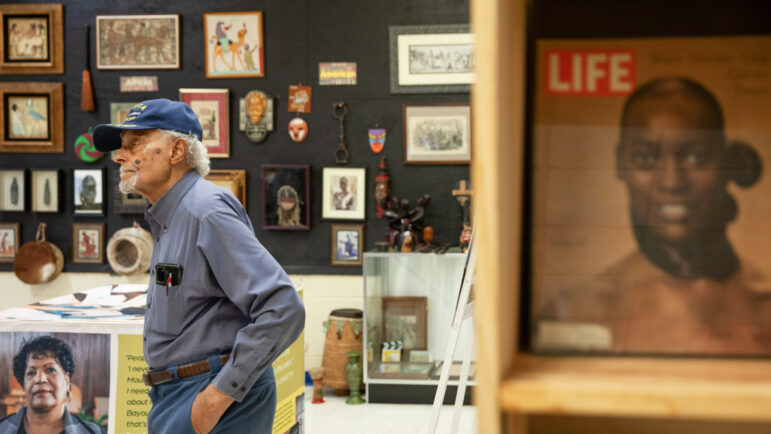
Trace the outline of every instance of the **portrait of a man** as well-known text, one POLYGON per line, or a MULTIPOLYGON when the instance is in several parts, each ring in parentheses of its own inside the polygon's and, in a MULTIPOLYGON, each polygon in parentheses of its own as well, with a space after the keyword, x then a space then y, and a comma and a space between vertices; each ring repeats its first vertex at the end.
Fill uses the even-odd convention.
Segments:
MULTIPOLYGON (((758 223, 757 189, 768 190, 763 174, 769 163, 768 138, 752 128, 765 129, 759 117, 742 118, 724 108, 724 99, 732 109, 748 98, 729 85, 730 73, 700 76, 688 72, 687 64, 705 60, 684 50, 682 73, 666 67, 660 76, 638 77, 636 85, 622 98, 615 98, 617 128, 603 126, 609 117, 580 125, 541 127, 539 140, 549 137, 548 151, 553 153, 569 142, 567 130, 573 129, 574 148, 568 156, 541 155, 535 211, 533 293, 533 344, 536 350, 629 353, 709 354, 755 355, 771 353, 771 279, 756 255, 752 236, 768 239, 768 227, 758 223)), ((637 59, 656 59, 649 54, 662 47, 652 43, 637 59)), ((731 65, 735 71, 747 66, 738 54, 731 65)), ((560 111, 541 106, 542 120, 560 111)), ((707 51, 707 41, 695 47, 707 51)))

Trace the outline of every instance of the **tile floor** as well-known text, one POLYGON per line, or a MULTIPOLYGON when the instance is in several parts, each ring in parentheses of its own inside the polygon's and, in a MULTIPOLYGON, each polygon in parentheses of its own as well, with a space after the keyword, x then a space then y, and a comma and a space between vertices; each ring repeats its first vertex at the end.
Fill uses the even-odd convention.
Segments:
MULTIPOLYGON (((431 412, 431 405, 397 404, 375 404, 348 405, 344 402, 348 397, 335 397, 331 389, 325 389, 324 404, 311 404, 312 394, 312 387, 307 386, 305 396, 305 434, 401 434, 426 433, 431 412)), ((476 409, 472 406, 463 406, 458 429, 459 434, 476 434, 476 409)), ((453 416, 453 405, 443 407, 435 434, 449 434, 453 416)))

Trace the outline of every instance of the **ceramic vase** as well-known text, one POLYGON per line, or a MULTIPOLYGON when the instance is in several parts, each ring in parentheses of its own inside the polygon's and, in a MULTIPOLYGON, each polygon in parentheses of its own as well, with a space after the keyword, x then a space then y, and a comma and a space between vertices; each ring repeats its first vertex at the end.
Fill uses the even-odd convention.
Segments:
POLYGON ((346 402, 348 404, 362 404, 366 402, 360 397, 360 389, 362 382, 363 369, 360 360, 360 356, 362 355, 362 351, 352 351, 346 352, 346 356, 350 359, 346 367, 346 375, 350 390, 351 396, 346 402))

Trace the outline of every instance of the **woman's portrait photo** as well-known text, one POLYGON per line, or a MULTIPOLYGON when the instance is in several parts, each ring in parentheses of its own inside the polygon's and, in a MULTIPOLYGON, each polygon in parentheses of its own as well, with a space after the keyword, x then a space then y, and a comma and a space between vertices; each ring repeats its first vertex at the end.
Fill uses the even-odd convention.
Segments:
MULTIPOLYGON (((760 217, 771 211, 763 202, 771 190, 771 182, 765 174, 771 160, 771 138, 760 108, 771 104, 771 74, 751 82, 768 90, 765 94, 741 90, 750 83, 743 79, 753 68, 752 53, 771 49, 771 39, 751 38, 744 42, 694 37, 688 40, 614 41, 612 48, 636 46, 636 55, 627 68, 637 71, 636 83, 625 96, 591 97, 540 94, 536 109, 533 238, 533 343, 536 350, 629 353, 741 355, 771 355, 771 268, 756 259, 766 253, 771 236, 771 226, 760 217), (713 65, 709 72, 698 70, 703 63, 713 65), (596 109, 578 113, 591 102, 596 109)), ((566 47, 600 48, 602 41, 570 41, 566 47)), ((560 45, 560 40, 541 44, 541 54, 560 45)))
POLYGON ((0 388, 5 398, 5 405, 0 407, 0 433, 100 434, 107 431, 107 408, 96 408, 96 402, 107 402, 96 398, 109 396, 109 335, 91 334, 13 332, 0 334, 0 358, 2 365, 13 368, 0 372, 0 388))

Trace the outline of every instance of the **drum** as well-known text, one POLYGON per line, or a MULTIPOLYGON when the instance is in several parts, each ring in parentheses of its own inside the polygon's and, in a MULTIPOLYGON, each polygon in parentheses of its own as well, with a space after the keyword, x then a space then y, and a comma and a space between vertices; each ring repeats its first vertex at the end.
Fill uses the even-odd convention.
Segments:
POLYGON ((25 243, 19 250, 14 261, 14 273, 23 282, 29 284, 40 284, 49 282, 55 279, 62 271, 64 262, 63 255, 60 249, 55 245, 45 240, 45 233, 46 223, 40 223, 37 229, 36 240, 25 243))
POLYGON ((117 231, 115 233, 109 241, 107 247, 107 256, 109 264, 116 273, 122 275, 128 275, 147 272, 151 264, 153 245, 152 236, 150 232, 142 228, 134 221, 133 227, 124 228, 117 231))
POLYGON ((322 365, 325 371, 321 385, 337 389, 347 389, 346 366, 348 362, 347 351, 363 350, 363 342, 362 311, 358 309, 338 309, 331 312, 325 326, 326 337, 322 361, 322 365))

